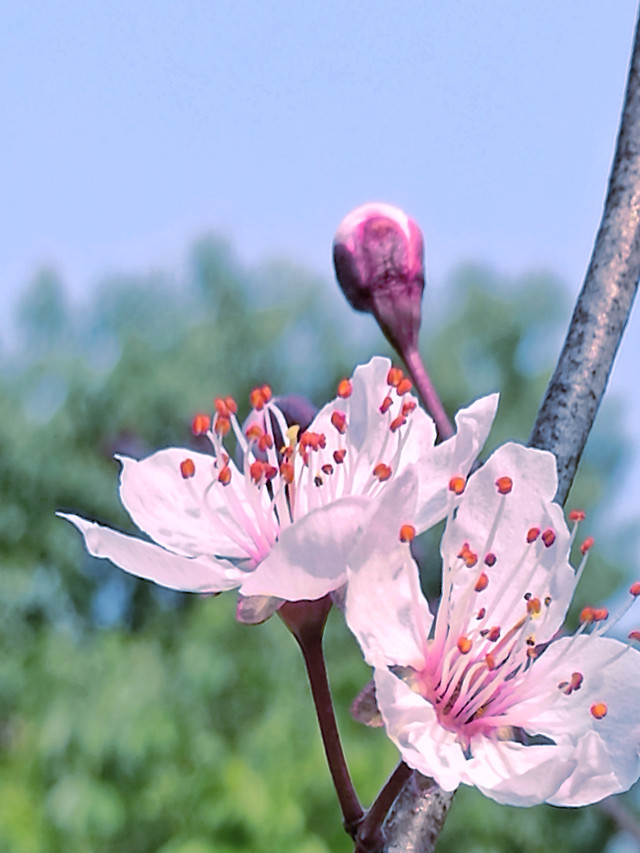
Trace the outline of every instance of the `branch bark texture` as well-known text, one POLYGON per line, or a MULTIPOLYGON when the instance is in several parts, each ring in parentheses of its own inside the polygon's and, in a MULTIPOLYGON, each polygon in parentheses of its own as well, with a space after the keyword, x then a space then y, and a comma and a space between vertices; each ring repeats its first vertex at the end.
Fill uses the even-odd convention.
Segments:
MULTIPOLYGON (((604 392, 630 312, 640 276, 640 17, 637 22, 623 110, 603 214, 584 284, 576 305, 562 351, 536 419, 529 445, 554 452, 558 462, 559 484, 556 498, 561 504, 565 501, 604 392)), ((454 795, 442 791, 433 781, 414 773, 401 791, 385 822, 386 839, 384 853, 432 853, 454 795)))

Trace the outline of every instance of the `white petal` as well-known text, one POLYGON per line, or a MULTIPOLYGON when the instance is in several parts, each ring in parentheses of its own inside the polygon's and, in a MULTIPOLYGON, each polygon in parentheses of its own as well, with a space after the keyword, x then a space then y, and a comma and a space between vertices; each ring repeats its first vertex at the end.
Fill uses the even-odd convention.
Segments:
POLYGON ((441 788, 447 791, 455 790, 462 780, 466 762, 461 747, 457 742, 455 734, 442 727, 438 722, 433 706, 400 679, 383 668, 376 668, 374 675, 377 704, 383 718, 388 735, 398 748, 407 764, 424 775, 434 777, 441 788))
POLYGON ((230 563, 210 557, 187 558, 171 553, 156 545, 121 533, 71 514, 58 513, 76 526, 84 536, 88 552, 96 557, 108 559, 126 572, 176 590, 204 593, 225 591, 239 586, 245 574, 230 563))
POLYGON ((423 652, 433 619, 420 589, 419 573, 408 544, 399 542, 399 532, 402 524, 412 522, 415 512, 416 475, 411 469, 391 484, 384 493, 373 515, 369 517, 349 559, 345 615, 348 625, 357 638, 367 662, 373 665, 408 665, 418 668, 424 664, 423 652))
POLYGON ((514 711, 521 715, 528 732, 547 735, 557 742, 571 745, 575 768, 548 800, 557 805, 578 806, 597 801, 611 794, 626 790, 640 777, 640 653, 612 638, 582 636, 574 638, 563 638, 551 644, 531 669, 532 687, 527 698, 514 711), (574 671, 583 674, 583 682, 579 689, 566 696, 556 688, 559 683, 569 679, 574 671), (602 702, 607 705, 607 715, 599 721, 590 714, 591 705, 602 702), (550 694, 554 701, 545 700, 550 694))
MULTIPOLYGON (((213 469, 214 456, 179 448, 168 448, 139 461, 126 457, 120 457, 122 465, 120 492, 122 502, 136 525, 162 546, 176 553, 191 556, 214 554, 231 558, 247 558, 247 549, 241 544, 246 538, 238 512, 231 509, 231 496, 251 514, 244 490, 250 486, 231 461, 232 477, 228 487, 217 482, 213 469), (187 458, 193 459, 195 470, 194 477, 183 479, 180 470, 180 463, 187 458)), ((263 503, 266 496, 266 490, 262 489, 263 503)))
POLYGON ((242 596, 266 595, 275 596, 289 601, 318 599, 346 582, 346 568, 347 560, 370 503, 367 499, 346 497, 339 499, 325 507, 312 511, 281 532, 279 539, 263 562, 247 577, 242 586, 242 596))
POLYGON ((569 562, 569 532, 560 506, 553 501, 557 483, 555 459, 552 454, 508 442, 498 449, 482 467, 471 476, 458 506, 455 519, 448 523, 441 544, 443 563, 453 568, 453 601, 462 602, 457 611, 454 603, 452 621, 457 632, 464 633, 477 625, 471 614, 482 607, 486 609, 489 626, 500 626, 504 633, 526 613, 525 593, 543 600, 549 596, 550 603, 530 626, 539 644, 550 639, 562 623, 575 586, 575 573, 569 562), (474 595, 473 605, 469 606, 464 594, 484 567, 489 580, 487 588, 474 595), (527 543, 527 532, 533 527, 554 529, 555 540, 549 548, 545 546, 540 535, 533 543, 527 543), (478 564, 470 569, 457 556, 465 542, 478 556, 478 564), (511 476, 514 489, 507 495, 499 495, 495 482, 501 476, 511 476), (496 556, 495 566, 482 566, 487 551, 496 556))

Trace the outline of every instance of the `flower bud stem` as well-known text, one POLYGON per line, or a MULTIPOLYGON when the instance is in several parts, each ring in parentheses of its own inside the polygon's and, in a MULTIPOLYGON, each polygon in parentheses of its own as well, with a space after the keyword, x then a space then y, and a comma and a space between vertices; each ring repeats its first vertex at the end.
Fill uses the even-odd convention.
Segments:
POLYGON ((304 659, 326 757, 342 813, 345 830, 354 839, 364 813, 352 783, 342 748, 333 706, 323 653, 322 642, 328 607, 323 619, 310 620, 303 623, 296 617, 290 618, 292 610, 307 607, 313 607, 317 602, 288 602, 280 608, 279 614, 298 642, 304 659))
POLYGON ((379 793, 376 799, 365 815, 360 824, 357 832, 354 853, 372 853, 372 851, 380 850, 384 845, 384 839, 382 831, 382 826, 391 807, 405 784, 413 772, 404 762, 400 762, 379 793))
POLYGON ((439 435, 442 440, 449 438, 455 433, 440 399, 422 361, 418 349, 411 347, 400 353, 405 363, 412 380, 423 404, 435 422, 439 435))

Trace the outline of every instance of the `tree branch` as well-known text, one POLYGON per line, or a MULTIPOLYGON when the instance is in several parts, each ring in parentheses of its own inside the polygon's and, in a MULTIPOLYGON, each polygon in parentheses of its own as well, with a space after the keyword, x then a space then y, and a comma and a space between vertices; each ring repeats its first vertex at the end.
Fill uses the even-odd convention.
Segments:
MULTIPOLYGON (((640 17, 637 23, 623 111, 603 215, 585 281, 577 302, 561 355, 548 387, 530 438, 530 445, 552 451, 558 460, 559 482, 557 500, 564 503, 574 478, 578 463, 601 401, 630 312, 640 273, 640 17)), ((385 827, 387 838, 384 853, 432 853, 445 820, 453 795, 441 791, 434 782, 414 773, 404 787, 389 814, 385 827)))

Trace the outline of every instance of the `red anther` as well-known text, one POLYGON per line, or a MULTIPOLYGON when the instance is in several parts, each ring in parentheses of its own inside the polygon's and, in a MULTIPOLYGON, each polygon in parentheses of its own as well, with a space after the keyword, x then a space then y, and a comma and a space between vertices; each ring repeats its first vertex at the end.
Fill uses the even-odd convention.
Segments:
POLYGON ((537 657, 539 652, 538 651, 535 647, 530 646, 528 647, 527 648, 526 653, 528 658, 533 659, 537 657))
POLYGON ((471 640, 466 636, 463 635, 458 638, 457 643, 457 647, 460 653, 464 655, 468 654, 471 650, 472 644, 471 640))
POLYGON ((530 543, 534 542, 540 534, 540 527, 532 527, 527 531, 526 542, 530 543))
POLYGON ((459 558, 463 559, 467 566, 470 568, 476 565, 478 559, 477 554, 470 549, 468 541, 464 543, 458 555, 459 558))
POLYGON ((209 415, 202 413, 197 413, 193 418, 191 426, 192 432, 195 435, 200 435, 204 434, 209 430, 211 423, 209 415))
POLYGON ((526 607, 527 607, 527 612, 534 617, 540 614, 542 607, 539 597, 532 597, 528 599, 526 607))
POLYGON ((340 434, 344 434, 346 431, 346 414, 342 412, 338 411, 334 411, 331 416, 331 423, 334 427, 340 434))
POLYGON ((631 586, 629 590, 630 594, 635 597, 636 597, 640 596, 640 581, 635 581, 631 586))
POLYGON ((453 492, 457 495, 461 495, 464 490, 466 485, 466 480, 462 476, 456 475, 451 478, 448 486, 449 490, 453 492))
POLYGON ((392 470, 389 466, 382 462, 380 462, 373 468, 373 476, 381 482, 388 480, 392 475, 392 470))
POLYGON ((603 608, 593 608, 593 618, 595 622, 601 621, 605 621, 608 617, 609 613, 607 608, 601 607, 603 608))
POLYGON ((393 432, 397 431, 401 427, 406 423, 406 419, 403 415, 399 415, 392 421, 389 427, 390 431, 393 432))
POLYGON ((324 481, 321 475, 319 474, 318 474, 314 476, 314 484, 317 488, 323 485, 324 481))
POLYGON ((499 493, 503 495, 509 494, 512 490, 513 486, 513 480, 508 476, 500 476, 495 482, 496 487, 499 493))
POLYGON ((571 676, 570 682, 570 686, 572 691, 576 691, 580 689, 582 685, 584 678, 581 672, 573 672, 571 676))
POLYGON ((333 461, 337 464, 335 465, 340 465, 344 462, 344 458, 347 454, 347 450, 333 450, 333 461))
POLYGON ((322 433, 318 433, 307 431, 300 436, 299 443, 301 450, 310 449, 314 451, 317 451, 326 447, 326 436, 322 433))
POLYGON ((486 614, 486 610, 485 608, 481 608, 476 615, 476 619, 479 620, 483 619, 486 614))
POLYGON ((214 399, 214 406, 217 414, 224 418, 230 418, 231 412, 226 402, 223 398, 218 397, 214 399))
POLYGON ((289 484, 293 483, 295 475, 294 468, 293 464, 288 461, 283 461, 280 466, 279 471, 281 477, 285 484, 289 484))
POLYGON ((333 473, 334 470, 333 465, 329 464, 331 463, 326 463, 321 466, 321 468, 322 472, 329 476, 333 473))
POLYGON ((494 654, 488 653, 485 656, 485 661, 489 670, 493 670, 495 667, 495 659, 493 655, 494 654))
POLYGON ((488 552, 484 558, 484 562, 488 567, 492 567, 496 563, 496 559, 497 559, 495 554, 491 552, 488 552))
POLYGON ((607 713, 608 709, 606 703, 602 702, 598 702, 591 705, 590 710, 591 715, 596 719, 599 720, 605 717, 607 713))
POLYGON ((221 484, 225 486, 229 484, 231 480, 231 470, 228 465, 225 465, 220 471, 218 475, 218 480, 221 484))
POLYGON ((389 370, 387 376, 387 384, 393 387, 397 388, 402 381, 404 377, 403 371, 400 368, 392 366, 389 370))
POLYGON ((225 396, 224 401, 230 414, 233 415, 237 413, 238 408, 236 402, 232 396, 225 396))
POLYGON ((417 403, 412 400, 408 400, 403 402, 402 408, 401 410, 401 414, 406 417, 414 411, 417 407, 417 403))
POLYGON ((586 516, 584 510, 574 509, 569 512, 569 520, 575 522, 579 522, 584 520, 586 516))
POLYGON ((570 695, 572 691, 571 684, 567 681, 562 681, 557 684, 558 689, 566 695, 570 695))
POLYGON ((223 417, 217 415, 214 422, 214 429, 216 433, 223 437, 229 433, 231 429, 231 422, 229 418, 223 417))
POLYGON ((259 483, 262 477, 263 473, 263 468, 264 464, 261 460, 257 460, 250 464, 249 469, 250 475, 253 481, 257 484, 259 483))
POLYGON ((270 400, 272 396, 271 388, 266 384, 252 390, 249 396, 250 404, 254 409, 259 411, 263 409, 270 400))
POLYGON ((632 630, 628 635, 628 639, 632 640, 633 641, 640 641, 640 630, 632 630))
POLYGON ((589 624, 595 620, 595 615, 594 608, 590 606, 585 606, 582 610, 579 617, 579 622, 589 624))
POLYGON ((392 405, 392 399, 388 394, 384 399, 379 409, 381 414, 385 414, 389 410, 392 405))
POLYGON ((593 536, 588 536, 583 542, 580 547, 581 554, 584 555, 593 547, 595 541, 593 536))
POLYGON ((352 381, 346 378, 340 381, 338 385, 337 391, 337 395, 341 398, 345 399, 351 396, 352 392, 352 381))
POLYGON ((265 432, 258 438, 257 445, 259 449, 264 452, 268 449, 272 448, 274 443, 272 438, 269 434, 265 432))
POLYGON ((487 639, 491 642, 496 642, 500 636, 501 630, 499 626, 493 626, 489 631, 487 635, 487 639))
POLYGON ((180 464, 180 468, 181 474, 184 479, 192 478, 195 474, 195 464, 191 458, 185 458, 180 464))
POLYGON ((475 591, 480 592, 484 590, 488 586, 489 582, 489 578, 485 572, 481 572, 476 581, 474 588, 475 591))
POLYGON ((410 392, 413 386, 411 380, 405 377, 398 384, 396 388, 396 392, 400 397, 407 393, 410 392))
POLYGON ((399 534, 399 538, 401 542, 406 543, 412 542, 416 534, 416 530, 414 526, 410 524, 403 524, 400 528, 399 534))
POLYGON ((556 537, 555 531, 551 528, 548 528, 543 531, 541 537, 544 544, 547 548, 551 547, 555 541, 556 537))

